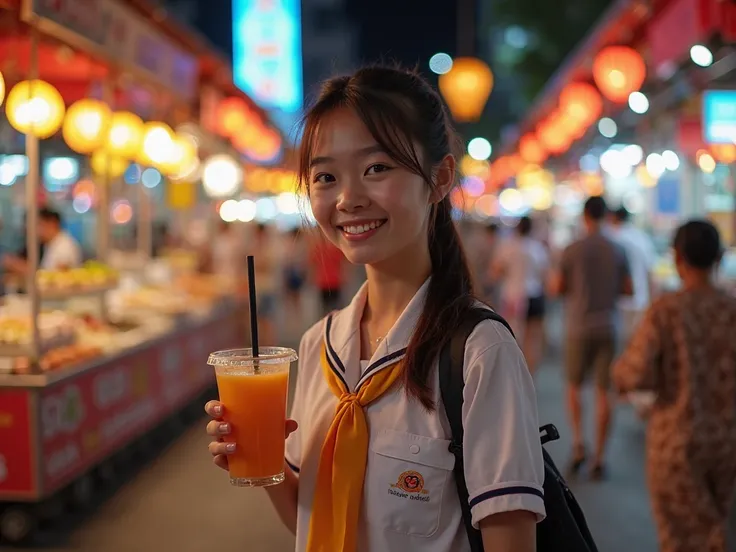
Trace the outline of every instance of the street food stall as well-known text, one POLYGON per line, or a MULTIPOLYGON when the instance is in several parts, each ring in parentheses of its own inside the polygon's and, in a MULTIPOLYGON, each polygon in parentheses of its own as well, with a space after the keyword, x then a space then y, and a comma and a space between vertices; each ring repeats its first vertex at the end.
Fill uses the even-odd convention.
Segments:
POLYGON ((247 334, 246 305, 215 277, 196 273, 195 266, 164 258, 152 260, 152 212, 157 209, 148 181, 123 182, 123 174, 132 166, 155 171, 166 187, 165 208, 179 214, 203 201, 216 216, 218 202, 241 194, 245 164, 274 164, 284 155, 282 137, 261 110, 233 86, 224 61, 195 36, 169 20, 143 0, 50 1, 0 1, 0 101, 5 113, 0 140, 6 140, 13 153, 25 157, 26 170, 15 173, 14 200, 26 211, 27 270, 23 295, 8 294, 0 308, 0 539, 18 543, 29 537, 51 502, 77 506, 88 501, 97 481, 108 479, 118 457, 166 420, 201 406, 200 397, 214 386, 214 373, 205 365, 209 351, 243 345, 247 334), (72 200, 95 214, 96 257, 71 270, 39 269, 38 207, 47 200, 72 200), (50 191, 41 171, 45 157, 59 151, 83 168, 69 195, 50 191), (132 272, 112 262, 110 223, 135 225, 137 266, 132 272))

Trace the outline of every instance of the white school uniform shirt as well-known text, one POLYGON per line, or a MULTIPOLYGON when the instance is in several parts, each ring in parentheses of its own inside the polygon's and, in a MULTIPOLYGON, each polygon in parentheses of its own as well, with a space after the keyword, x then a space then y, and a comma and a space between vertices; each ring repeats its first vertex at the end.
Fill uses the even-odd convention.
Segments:
MULTIPOLYGON (((427 412, 419 401, 408 398, 402 386, 395 387, 365 408, 370 438, 357 540, 359 552, 421 551, 426 552, 463 552, 470 551, 453 476, 454 456, 448 449, 451 434, 440 396, 437 368, 433 373, 435 412, 427 412), (406 492, 407 482, 414 492, 406 492)), ((464 359, 465 383, 463 408, 465 473, 475 527, 486 516, 507 511, 524 510, 535 513, 540 521, 545 515, 542 486, 544 471, 533 382, 516 341, 501 323, 483 320, 468 338, 464 359)), ((299 477, 296 552, 306 549, 320 454, 338 402, 325 381, 320 363, 321 348, 326 341, 330 366, 354 392, 373 374, 390 366, 393 360, 402 358, 424 304, 428 281, 417 293, 376 351, 367 368, 361 371, 359 325, 367 297, 367 285, 363 286, 348 307, 327 317, 308 330, 301 341, 295 397, 291 417, 299 423, 299 429, 287 439, 286 461, 299 477)))

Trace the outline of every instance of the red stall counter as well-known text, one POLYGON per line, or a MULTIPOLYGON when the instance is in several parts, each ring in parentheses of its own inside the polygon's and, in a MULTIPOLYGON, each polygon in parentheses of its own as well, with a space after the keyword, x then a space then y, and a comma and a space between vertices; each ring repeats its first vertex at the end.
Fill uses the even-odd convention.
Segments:
POLYGON ((115 356, 101 359, 88 365, 43 375, 0 377, 0 501, 34 501, 49 496, 131 442, 144 435, 170 414, 176 412, 214 383, 214 370, 205 363, 210 351, 243 346, 247 327, 247 310, 241 306, 219 310, 219 314, 203 322, 186 324, 178 331, 115 356))

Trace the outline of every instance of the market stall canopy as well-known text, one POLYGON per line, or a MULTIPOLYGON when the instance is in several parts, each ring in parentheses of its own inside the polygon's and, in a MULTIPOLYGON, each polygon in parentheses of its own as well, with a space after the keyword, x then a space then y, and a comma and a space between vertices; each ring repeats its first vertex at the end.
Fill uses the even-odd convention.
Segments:
MULTIPOLYGON (((513 153, 521 137, 533 131, 537 125, 555 111, 564 89, 572 83, 591 81, 595 76, 596 58, 600 67, 602 61, 601 54, 611 46, 629 45, 635 48, 643 42, 647 43, 647 64, 659 75, 667 65, 676 64, 689 50, 692 45, 707 38, 718 30, 727 42, 736 38, 736 3, 716 0, 653 0, 648 3, 637 0, 619 0, 611 6, 598 23, 548 82, 528 111, 526 117, 518 126, 516 135, 509 138, 498 151, 504 156, 513 153)), ((640 55, 630 48, 623 52, 616 52, 616 63, 622 63, 634 73, 630 75, 621 75, 621 79, 631 77, 635 82, 632 91, 642 79, 640 55)), ((615 89, 608 86, 609 98, 617 102, 615 89)), ((602 92, 606 94, 607 83, 602 83, 602 92)), ((609 57, 604 61, 610 65, 613 58, 609 57)))

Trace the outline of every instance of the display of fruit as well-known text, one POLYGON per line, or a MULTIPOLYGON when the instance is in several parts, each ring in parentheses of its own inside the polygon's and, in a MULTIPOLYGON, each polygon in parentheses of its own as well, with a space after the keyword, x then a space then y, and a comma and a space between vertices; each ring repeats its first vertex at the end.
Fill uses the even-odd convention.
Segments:
POLYGON ((83 290, 117 285, 119 277, 118 272, 103 263, 96 261, 88 261, 82 267, 65 270, 38 270, 37 275, 38 286, 41 292, 83 290))

